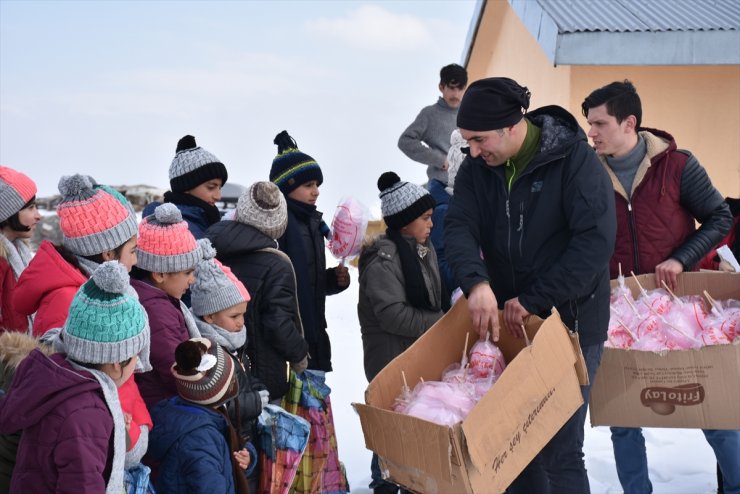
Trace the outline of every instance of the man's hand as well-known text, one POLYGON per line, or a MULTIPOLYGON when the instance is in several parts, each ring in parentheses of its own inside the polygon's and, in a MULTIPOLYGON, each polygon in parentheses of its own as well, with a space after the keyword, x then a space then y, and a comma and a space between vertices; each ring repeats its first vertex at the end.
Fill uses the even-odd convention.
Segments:
POLYGON ((497 302, 496 298, 489 284, 483 282, 474 286, 468 297, 469 309, 474 328, 478 331, 481 339, 485 338, 489 329, 491 330, 493 342, 498 341, 499 335, 499 326, 497 302))
POLYGON ((660 287, 662 286, 661 281, 665 281, 665 282, 671 290, 675 290, 677 286, 677 275, 683 272, 683 265, 675 259, 670 258, 655 266, 655 276, 656 286, 660 287))
POLYGON ((449 163, 446 157, 441 167, 442 172, 443 171, 447 171, 449 166, 449 163))
POLYGON ((504 305, 504 324, 507 330, 513 335, 518 338, 522 338, 524 335, 522 329, 521 329, 524 323, 524 318, 531 314, 520 304, 518 297, 506 301, 504 305))
POLYGON ((338 287, 344 288, 350 284, 350 277, 348 269, 346 266, 340 264, 340 265, 335 268, 335 273, 338 287))

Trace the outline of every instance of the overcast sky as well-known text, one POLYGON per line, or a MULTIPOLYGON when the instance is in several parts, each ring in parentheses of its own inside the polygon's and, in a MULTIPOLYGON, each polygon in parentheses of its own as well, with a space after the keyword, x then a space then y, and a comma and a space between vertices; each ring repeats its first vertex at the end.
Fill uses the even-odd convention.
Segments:
POLYGON ((345 1, 66 1, 0 0, 0 163, 23 171, 38 183, 40 196, 56 194, 59 176, 78 172, 92 175, 98 182, 112 185, 142 183, 168 188, 168 169, 179 138, 188 133, 227 166, 230 181, 245 185, 267 178, 276 147, 271 140, 284 128, 294 136, 300 149, 316 158, 325 176, 318 208, 331 216, 341 195, 353 195, 375 210, 378 203, 376 181, 381 172, 394 169, 405 181, 425 182, 425 167, 406 158, 396 147, 397 137, 423 106, 436 102, 439 69, 450 62, 460 63, 475 5, 474 0, 353 2, 345 1))

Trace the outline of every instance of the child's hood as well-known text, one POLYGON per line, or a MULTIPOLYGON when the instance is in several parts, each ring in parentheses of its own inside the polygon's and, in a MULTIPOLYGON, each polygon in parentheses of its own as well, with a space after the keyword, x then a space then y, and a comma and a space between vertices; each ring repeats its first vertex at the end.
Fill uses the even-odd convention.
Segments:
POLYGON ((0 433, 10 434, 33 426, 64 403, 75 400, 80 396, 101 388, 99 382, 89 373, 74 369, 65 359, 63 354, 44 355, 40 350, 35 349, 18 365, 12 385, 6 396, 0 402, 0 433))
POLYGON ((213 410, 187 402, 178 397, 159 402, 150 413, 155 426, 150 433, 148 452, 154 459, 161 460, 168 454, 168 450, 184 436, 205 427, 214 427, 223 433, 228 429, 225 418, 213 410))

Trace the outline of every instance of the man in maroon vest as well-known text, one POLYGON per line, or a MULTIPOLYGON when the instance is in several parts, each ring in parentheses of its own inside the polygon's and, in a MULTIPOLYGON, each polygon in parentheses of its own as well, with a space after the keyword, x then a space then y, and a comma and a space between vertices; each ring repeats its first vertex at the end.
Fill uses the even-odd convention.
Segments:
MULTIPOLYGON (((610 262, 610 276, 616 279, 619 263, 625 273, 655 273, 657 286, 663 281, 675 289, 677 274, 690 270, 726 235, 732 223, 732 217, 728 206, 712 184, 705 170, 690 152, 677 149, 675 141, 667 132, 641 127, 641 101, 632 83, 626 80, 609 84, 592 92, 581 105, 590 127, 588 135, 613 184, 617 219, 617 234, 614 252, 610 262), (695 226, 697 220, 701 225, 698 231, 695 226)), ((644 438, 641 429, 612 427, 612 439, 618 476, 626 494, 641 494, 653 492, 649 478, 644 438)), ((723 475, 725 492, 740 492, 740 431, 703 430, 707 440, 713 449, 723 475)))

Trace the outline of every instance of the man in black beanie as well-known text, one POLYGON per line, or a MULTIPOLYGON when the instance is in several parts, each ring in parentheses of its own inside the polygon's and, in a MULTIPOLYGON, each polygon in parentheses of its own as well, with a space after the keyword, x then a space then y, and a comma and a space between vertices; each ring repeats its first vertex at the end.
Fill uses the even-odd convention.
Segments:
MULTIPOLYGON (((456 120, 462 136, 469 143, 469 155, 459 169, 445 224, 445 241, 447 258, 468 301, 473 324, 483 336, 489 329, 498 340, 498 311, 502 309, 505 329, 520 337, 524 318, 531 314, 546 318, 553 307, 557 308, 564 323, 579 339, 591 381, 600 362, 609 318, 609 262, 614 246, 616 228, 613 196, 609 179, 576 119, 562 107, 548 106, 527 113, 531 93, 512 79, 498 77, 476 81, 466 90, 456 120)), ((589 493, 590 489, 583 459, 584 425, 590 386, 581 386, 584 403, 510 486, 509 493, 589 493)))

